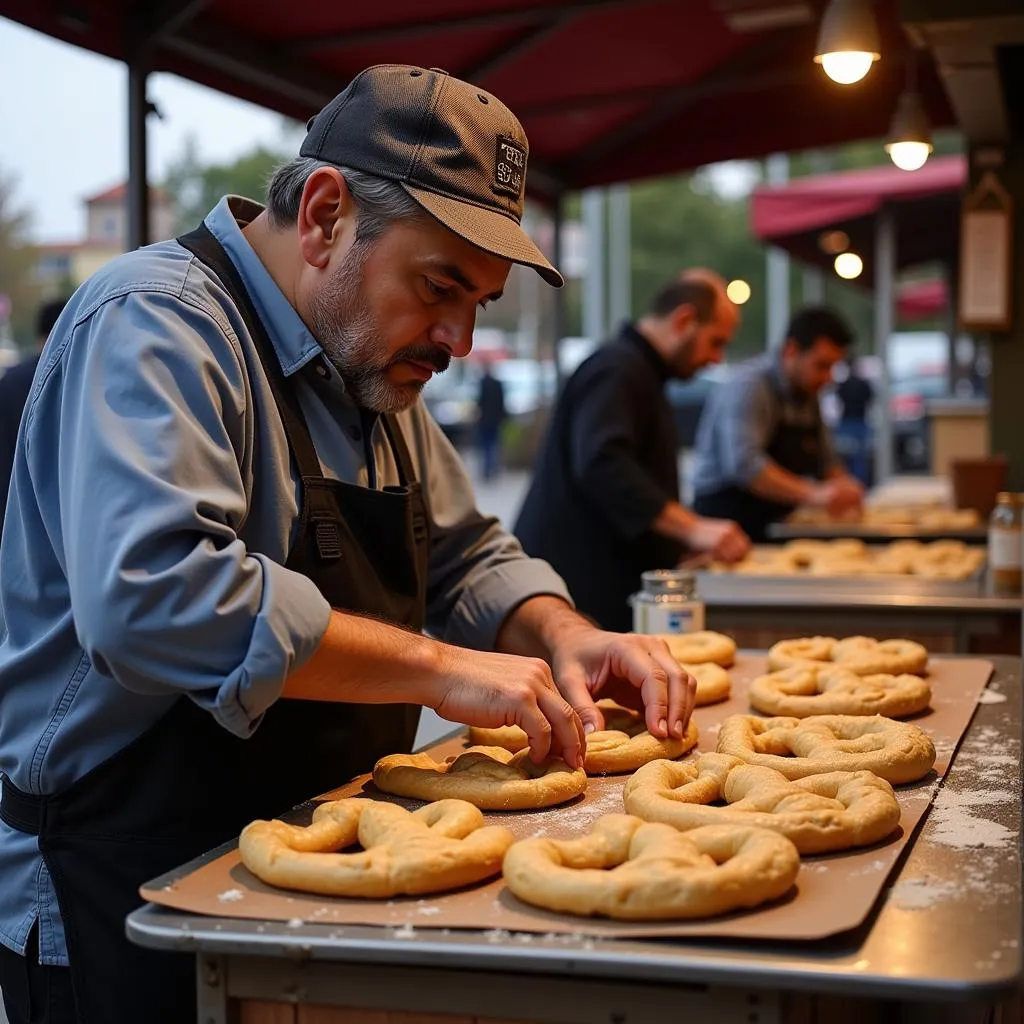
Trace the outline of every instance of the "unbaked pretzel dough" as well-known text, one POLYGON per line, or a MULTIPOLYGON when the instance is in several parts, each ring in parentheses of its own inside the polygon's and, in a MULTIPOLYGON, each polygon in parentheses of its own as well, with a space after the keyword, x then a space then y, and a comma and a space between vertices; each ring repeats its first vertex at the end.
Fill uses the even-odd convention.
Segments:
POLYGON ((734 715, 723 721, 718 734, 717 751, 737 757, 749 763, 775 769, 790 780, 835 771, 870 771, 894 785, 916 781, 926 775, 935 763, 935 749, 931 738, 917 726, 878 716, 821 715, 803 719, 792 717, 761 718, 756 716, 734 715))
MULTIPOLYGON (((606 729, 588 734, 584 769, 589 774, 621 773, 634 770, 641 765, 658 758, 675 758, 694 747, 698 739, 697 727, 691 719, 682 740, 670 736, 664 739, 655 738, 646 728, 643 716, 638 712, 622 707, 610 700, 601 700, 596 703, 605 716, 606 729)), ((528 736, 518 725, 491 729, 469 727, 469 740, 476 745, 492 745, 514 752, 524 750, 528 745, 528 736)))
POLYGON ((766 829, 731 826, 711 826, 683 833, 665 824, 646 823, 630 815, 610 814, 597 819, 588 835, 572 840, 533 838, 514 843, 506 855, 502 871, 509 889, 523 901, 540 907, 582 916, 603 916, 627 920, 687 919, 707 917, 760 904, 783 895, 791 888, 799 869, 799 855, 789 839, 766 829))
POLYGON ((712 662, 728 669, 734 662, 737 648, 735 642, 729 637, 717 632, 705 630, 688 633, 676 634, 658 634, 659 638, 665 641, 673 658, 678 662, 690 665, 712 662))
POLYGON ((695 702, 696 706, 704 706, 728 699, 731 691, 731 683, 728 671, 720 666, 712 662, 694 664, 680 662, 680 667, 689 673, 696 681, 696 695, 695 702))
POLYGON ((853 636, 838 640, 834 638, 817 636, 808 638, 780 641, 768 650, 768 666, 770 671, 775 672, 807 661, 832 663, 858 675, 897 674, 923 674, 927 671, 928 653, 923 646, 910 640, 898 639, 879 640, 862 636, 853 636))
POLYGON ((892 718, 904 718, 927 708, 931 698, 930 686, 919 676, 907 674, 879 674, 860 676, 837 664, 807 662, 755 678, 748 689, 751 708, 764 714, 804 718, 818 714, 847 715, 882 715, 892 718))
POLYGON ((749 764, 726 754, 708 754, 684 762, 654 761, 640 768, 627 782, 622 795, 627 812, 648 821, 662 822, 683 831, 707 825, 736 825, 768 828, 787 836, 803 855, 869 845, 889 835, 900 824, 900 808, 889 783, 870 772, 830 772, 792 781, 772 769, 749 764), (723 799, 727 806, 710 806, 723 799))
POLYGON ((428 753, 389 755, 379 760, 373 769, 373 781, 380 790, 397 795, 430 801, 450 798, 464 800, 484 810, 511 810, 553 806, 570 800, 586 791, 587 777, 582 769, 572 769, 560 758, 550 758, 537 766, 529 759, 529 749, 514 754, 501 747, 472 747, 437 763, 428 753))
POLYGON ((506 827, 485 826, 482 813, 462 800, 441 800, 410 812, 395 804, 356 798, 321 803, 314 811, 310 826, 300 827, 277 820, 256 820, 242 830, 238 846, 243 864, 262 881, 281 888, 337 896, 378 898, 451 890, 494 876, 500 871, 502 860, 514 837, 506 827), (358 842, 364 850, 346 853, 338 852, 358 842))

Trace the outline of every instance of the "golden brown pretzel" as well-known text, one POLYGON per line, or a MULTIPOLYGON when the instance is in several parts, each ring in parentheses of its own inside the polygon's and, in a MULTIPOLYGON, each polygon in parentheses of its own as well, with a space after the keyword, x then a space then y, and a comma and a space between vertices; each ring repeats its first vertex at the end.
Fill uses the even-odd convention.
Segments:
MULTIPOLYGON (((698 738, 697 726, 691 721, 682 739, 671 737, 659 740, 647 730, 643 716, 638 712, 622 707, 610 700, 601 700, 596 703, 605 716, 605 729, 588 734, 584 770, 589 774, 617 773, 631 771, 653 759, 678 757, 696 745, 698 738)), ((513 752, 524 750, 528 745, 528 738, 525 732, 517 726, 507 726, 494 729, 469 727, 469 739, 473 744, 497 746, 513 752)))
POLYGON ((461 800, 442 800, 410 812, 397 805, 356 798, 325 802, 316 808, 310 826, 294 826, 278 820, 252 822, 242 832, 238 843, 243 864, 262 881, 283 888, 329 895, 377 898, 451 890, 497 875, 513 837, 508 828, 485 826, 481 811, 461 800), (359 841, 364 850, 347 853, 337 852, 359 841))
POLYGON ((727 754, 708 754, 684 762, 654 761, 638 770, 627 782, 622 795, 627 812, 648 821, 659 821, 684 831, 706 825, 725 824, 768 828, 784 835, 794 843, 801 854, 840 850, 875 843, 891 833, 900 822, 900 808, 889 784, 870 772, 833 772, 791 781, 772 769, 748 764, 727 754), (727 806, 709 806, 723 799, 727 806))
POLYGON ((731 826, 715 826, 682 833, 665 824, 645 823, 633 816, 614 814, 597 819, 590 833, 576 840, 529 839, 514 843, 504 858, 503 875, 510 890, 523 901, 545 908, 583 916, 599 915, 626 920, 681 919, 707 917, 741 908, 752 907, 783 895, 793 884, 799 869, 799 855, 790 840, 770 830, 731 826))
POLYGON ((892 718, 904 718, 927 708, 931 698, 930 686, 918 676, 906 674, 878 674, 860 677, 838 664, 808 662, 755 678, 750 685, 749 698, 752 708, 765 714, 803 718, 818 714, 849 715, 882 715, 892 718))
POLYGON ((762 718, 736 714, 726 719, 719 729, 717 752, 738 757, 747 762, 775 769, 790 780, 835 771, 870 771, 894 785, 918 780, 929 772, 935 762, 935 748, 929 736, 917 726, 878 716, 821 715, 803 719, 791 717, 762 718))
POLYGON ((498 747, 474 747, 438 763, 427 753, 389 755, 379 760, 373 769, 373 781, 383 792, 430 801, 450 798, 464 800, 484 810, 511 810, 553 806, 570 800, 587 790, 587 777, 582 769, 573 770, 560 758, 549 758, 539 766, 530 761, 528 749, 515 754, 498 747))

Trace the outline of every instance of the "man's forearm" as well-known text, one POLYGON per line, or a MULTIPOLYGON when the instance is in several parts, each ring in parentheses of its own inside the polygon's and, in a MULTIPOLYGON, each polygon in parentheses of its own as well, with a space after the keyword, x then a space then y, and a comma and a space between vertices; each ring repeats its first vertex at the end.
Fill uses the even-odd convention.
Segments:
POLYGON ((442 672, 447 645, 415 632, 374 619, 335 610, 331 614, 326 631, 312 657, 286 678, 282 694, 286 698, 366 703, 414 703, 432 706, 437 698, 433 684, 442 672))
POLYGON ((498 633, 496 647, 499 652, 537 658, 549 661, 559 643, 571 633, 582 629, 589 630, 595 628, 591 622, 576 611, 564 599, 551 595, 538 595, 523 602, 506 618, 498 633))
POLYGON ((687 509, 677 501, 668 501, 651 524, 652 529, 663 536, 687 544, 698 518, 696 514, 687 509))
POLYGON ((797 505, 809 502, 814 492, 814 485, 783 468, 773 461, 768 461, 748 486, 749 491, 767 500, 797 505))

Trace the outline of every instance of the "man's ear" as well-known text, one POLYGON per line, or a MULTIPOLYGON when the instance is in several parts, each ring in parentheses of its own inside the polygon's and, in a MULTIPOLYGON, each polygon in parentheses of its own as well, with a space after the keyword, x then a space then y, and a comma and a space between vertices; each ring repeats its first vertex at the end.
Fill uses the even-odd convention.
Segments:
POLYGON ((689 329, 697 323, 697 315, 696 310, 693 305, 686 303, 675 308, 670 315, 671 326, 674 334, 679 338, 690 330, 689 329))
POLYGON ((341 170, 334 167, 322 167, 310 174, 303 189, 297 220, 297 227, 300 250, 305 261, 311 266, 323 270, 328 264, 333 254, 350 246, 354 240, 357 220, 357 209, 341 170))

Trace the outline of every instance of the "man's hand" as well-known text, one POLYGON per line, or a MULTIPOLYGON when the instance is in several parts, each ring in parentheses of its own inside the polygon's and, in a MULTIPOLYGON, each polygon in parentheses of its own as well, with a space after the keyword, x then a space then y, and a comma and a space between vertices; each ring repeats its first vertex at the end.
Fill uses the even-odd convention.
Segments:
POLYGON ((646 724, 651 733, 660 738, 683 736, 694 707, 696 687, 694 679, 678 665, 663 641, 653 636, 606 632, 590 626, 567 634, 555 649, 552 659, 553 675, 559 689, 578 714, 587 733, 604 729, 604 717, 594 702, 601 697, 611 698, 621 705, 643 711, 646 724))
POLYGON ((827 509, 830 515, 838 517, 849 511, 860 509, 863 499, 863 487, 856 479, 849 475, 843 474, 816 485, 812 491, 810 504, 827 509))
POLYGON ((748 554, 751 548, 750 538, 733 520, 697 517, 688 531, 686 542, 690 548, 702 553, 708 553, 717 560, 729 563, 740 561, 748 554))
POLYGON ((445 645, 437 672, 439 698, 429 704, 445 719, 485 728, 517 725, 525 731, 530 741, 531 759, 539 764, 550 754, 562 757, 572 767, 582 767, 585 753, 585 734, 579 717, 557 688, 548 663, 538 658, 496 653, 484 653, 445 645))

